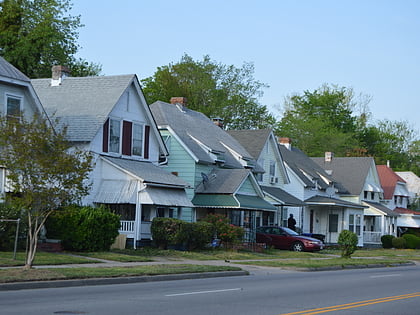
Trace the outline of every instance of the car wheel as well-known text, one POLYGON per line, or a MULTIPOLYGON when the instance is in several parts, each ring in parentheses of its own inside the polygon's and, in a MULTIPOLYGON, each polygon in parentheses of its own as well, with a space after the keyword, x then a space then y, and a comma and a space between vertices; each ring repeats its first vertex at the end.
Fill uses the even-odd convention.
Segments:
POLYGON ((295 242, 292 246, 292 250, 296 252, 299 252, 304 251, 304 247, 303 243, 299 242, 295 242))

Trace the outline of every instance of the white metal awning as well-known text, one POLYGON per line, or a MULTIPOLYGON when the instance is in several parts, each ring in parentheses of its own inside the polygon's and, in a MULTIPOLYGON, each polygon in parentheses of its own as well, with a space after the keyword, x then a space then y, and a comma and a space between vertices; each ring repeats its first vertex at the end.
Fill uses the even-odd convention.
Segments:
POLYGON ((382 188, 379 186, 375 184, 370 182, 366 182, 364 186, 363 191, 378 192, 383 192, 382 188))
POLYGON ((94 200, 95 203, 116 204, 136 204, 136 198, 137 180, 103 180, 95 197, 94 200))
POLYGON ((175 189, 169 188, 153 187, 149 186, 140 192, 140 204, 149 204, 169 206, 184 207, 195 207, 192 203, 188 198, 184 189, 175 189))

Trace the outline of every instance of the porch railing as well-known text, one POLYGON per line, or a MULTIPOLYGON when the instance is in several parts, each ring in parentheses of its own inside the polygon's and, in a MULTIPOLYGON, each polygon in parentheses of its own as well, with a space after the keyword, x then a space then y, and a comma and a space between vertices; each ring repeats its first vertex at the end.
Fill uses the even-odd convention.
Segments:
MULTIPOLYGON (((120 225, 119 232, 121 234, 126 234, 128 238, 129 237, 134 237, 135 227, 135 221, 120 221, 120 225)), ((142 222, 141 225, 141 239, 151 239, 151 222, 142 222)))
POLYGON ((119 232, 123 234, 129 233, 133 233, 134 231, 134 229, 135 221, 120 221, 120 225, 119 232))
POLYGON ((365 231, 363 236, 364 238, 364 243, 373 243, 380 244, 381 242, 381 237, 382 233, 380 232, 373 232, 365 231))

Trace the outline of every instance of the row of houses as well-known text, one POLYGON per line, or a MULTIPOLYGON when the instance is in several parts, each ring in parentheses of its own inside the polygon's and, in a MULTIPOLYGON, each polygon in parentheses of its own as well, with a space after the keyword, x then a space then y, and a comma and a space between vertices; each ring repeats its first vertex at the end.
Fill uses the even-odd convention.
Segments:
MULTIPOLYGON (((28 117, 37 112, 58 119, 58 124, 67 126, 68 138, 75 146, 93 153, 95 165, 90 177, 92 187, 89 195, 81 201, 87 205, 105 205, 121 216, 120 233, 127 236, 127 242, 136 247, 151 241, 150 225, 154 217, 173 217, 192 222, 202 219, 211 212, 229 216, 231 223, 245 228, 247 241, 255 241, 255 228, 264 225, 286 225, 288 215, 293 214, 302 233, 325 235, 325 243, 336 243, 340 232, 345 229, 353 231, 358 235, 360 246, 380 243, 380 236, 386 234, 396 235, 408 228, 420 228, 420 213, 407 209, 409 194, 406 181, 387 166, 376 166, 372 157, 339 158, 330 153, 321 158, 310 158, 293 146, 290 138, 277 138, 271 130, 224 130, 221 119, 210 119, 203 114, 189 109, 184 97, 173 97, 169 103, 160 101, 147 105, 136 75, 84 77, 70 77, 67 68, 54 65, 51 78, 31 80, 0 57, 0 114, 7 115, 21 111, 28 117)), ((5 169, 0 169, 0 193, 7 193, 5 169)), ((411 173, 414 190, 420 187, 418 176, 411 173)))

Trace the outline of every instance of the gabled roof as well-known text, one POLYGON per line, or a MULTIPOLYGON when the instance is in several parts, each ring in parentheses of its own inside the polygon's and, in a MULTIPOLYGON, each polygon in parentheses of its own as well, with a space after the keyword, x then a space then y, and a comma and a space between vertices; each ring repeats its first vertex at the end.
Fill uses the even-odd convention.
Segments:
POLYGON ((365 206, 340 199, 329 197, 317 195, 304 200, 309 205, 325 205, 336 206, 354 208, 363 209, 368 207, 366 206, 365 206))
POLYGON ((281 204, 287 206, 303 206, 307 205, 304 202, 283 190, 283 189, 275 187, 269 186, 261 186, 262 190, 267 194, 273 198, 277 199, 277 200, 281 201, 281 204))
POLYGON ((60 124, 68 126, 67 134, 70 141, 91 141, 106 120, 111 111, 123 93, 133 81, 137 80, 134 74, 129 75, 108 76, 86 77, 66 77, 59 86, 51 86, 51 79, 36 79, 31 81, 45 109, 50 117, 54 117, 60 119, 60 124))
POLYGON ((261 130, 228 130, 227 132, 241 143, 247 151, 251 154, 254 159, 257 159, 260 155, 269 136, 272 130, 269 129, 265 129, 261 130))
POLYGON ((384 199, 392 199, 394 195, 396 187, 396 186, 398 182, 405 183, 405 180, 403 179, 390 168, 386 165, 378 165, 376 166, 380 181, 382 187, 384 191, 384 199))
POLYGON ((28 82, 30 81, 30 79, 15 67, 8 62, 2 57, 0 57, 0 77, 4 77, 10 79, 28 82))
POLYGON ((165 171, 149 162, 145 162, 121 158, 112 157, 106 156, 101 156, 102 159, 121 169, 122 170, 127 172, 141 180, 145 183, 154 184, 172 185, 173 186, 186 187, 189 185, 185 181, 178 177, 170 173, 165 171))
POLYGON ((372 157, 333 157, 331 162, 326 162, 324 158, 318 157, 310 158, 321 167, 326 170, 332 172, 332 176, 335 180, 339 182, 347 189, 350 194, 355 195, 359 195, 363 190, 370 168, 374 165, 374 161, 372 157))
POLYGON ((214 164, 215 160, 214 155, 224 160, 224 167, 229 168, 243 168, 243 166, 230 150, 232 150, 245 160, 253 161, 252 155, 235 139, 224 130, 214 124, 208 117, 201 113, 187 108, 177 104, 171 104, 160 101, 158 101, 150 105, 151 110, 158 126, 164 128, 170 128, 182 142, 181 145, 185 145, 192 154, 197 158, 199 162, 207 164, 214 164), (213 157, 210 153, 214 153, 213 157))
POLYGON ((391 210, 385 206, 379 203, 370 201, 363 201, 363 203, 364 203, 374 208, 375 208, 380 211, 389 216, 397 217, 398 215, 398 213, 392 210, 391 210))
POLYGON ((322 179, 324 178, 331 183, 333 183, 335 188, 341 193, 348 193, 347 191, 340 182, 334 179, 326 173, 326 171, 300 150, 294 147, 292 147, 289 149, 282 145, 278 145, 283 159, 286 163, 292 170, 303 182, 308 188, 315 188, 316 183, 322 189, 326 189, 331 186, 322 179))
POLYGON ((246 179, 251 173, 249 169, 215 169, 207 176, 206 180, 201 181, 197 187, 195 191, 196 194, 204 193, 209 194, 234 194, 240 187, 246 179))

